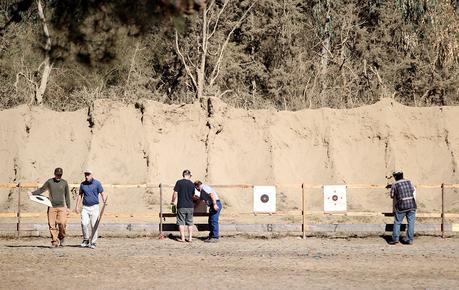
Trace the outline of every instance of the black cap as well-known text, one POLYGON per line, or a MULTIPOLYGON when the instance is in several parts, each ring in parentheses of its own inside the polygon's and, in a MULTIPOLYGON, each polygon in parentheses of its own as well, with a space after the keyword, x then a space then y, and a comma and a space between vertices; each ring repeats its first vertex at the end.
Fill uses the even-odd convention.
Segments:
POLYGON ((396 181, 403 179, 403 172, 401 170, 397 170, 393 172, 393 176, 396 181))
POLYGON ((58 175, 59 176, 63 175, 63 169, 59 167, 54 170, 54 175, 58 175))
POLYGON ((182 175, 183 177, 188 176, 192 176, 191 171, 187 169, 183 171, 182 175))

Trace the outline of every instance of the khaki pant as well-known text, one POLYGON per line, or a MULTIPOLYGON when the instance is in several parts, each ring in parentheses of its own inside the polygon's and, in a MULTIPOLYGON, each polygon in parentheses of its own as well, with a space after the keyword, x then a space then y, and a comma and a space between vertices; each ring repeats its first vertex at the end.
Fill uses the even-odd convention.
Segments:
POLYGON ((64 207, 55 208, 49 207, 48 210, 48 223, 53 245, 57 245, 59 244, 59 240, 61 240, 65 238, 66 231, 67 215, 67 209, 64 207))

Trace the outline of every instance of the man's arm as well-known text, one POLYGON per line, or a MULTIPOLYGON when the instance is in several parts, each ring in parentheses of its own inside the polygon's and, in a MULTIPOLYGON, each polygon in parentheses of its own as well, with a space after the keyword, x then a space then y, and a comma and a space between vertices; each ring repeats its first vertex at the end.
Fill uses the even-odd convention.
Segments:
POLYGON ((67 207, 70 211, 71 206, 70 199, 70 195, 68 183, 66 183, 65 188, 65 198, 67 206, 67 207))
POLYGON ((213 207, 215 211, 218 211, 219 208, 217 204, 216 194, 213 192, 211 192, 210 195, 212 201, 213 207))
POLYGON ((41 186, 43 187, 41 187, 36 190, 32 192, 29 191, 28 194, 29 196, 34 195, 40 195, 44 192, 48 190, 49 186, 49 180, 48 180, 41 186))
POLYGON ((390 193, 390 197, 393 199, 395 196, 395 187, 396 186, 392 185, 390 193))
POLYGON ((106 204, 107 200, 107 194, 104 192, 99 193, 101 194, 103 203, 106 204))
POLYGON ((103 188, 101 183, 99 181, 97 184, 97 189, 99 193, 102 197, 102 200, 104 204, 106 203, 106 199, 107 197, 105 191, 104 193, 104 188, 103 188))
POLYGON ((79 214, 80 212, 80 205, 82 200, 83 192, 80 184, 79 193, 80 194, 78 194, 75 206, 75 212, 79 214))
POLYGON ((177 192, 175 191, 173 191, 171 202, 171 204, 175 204, 176 199, 177 195, 177 192))

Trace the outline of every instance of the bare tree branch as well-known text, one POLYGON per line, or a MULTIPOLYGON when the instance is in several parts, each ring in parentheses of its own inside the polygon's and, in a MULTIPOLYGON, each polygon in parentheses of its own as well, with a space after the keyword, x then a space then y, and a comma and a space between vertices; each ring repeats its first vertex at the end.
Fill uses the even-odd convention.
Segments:
POLYGON ((220 94, 219 95, 218 97, 220 98, 224 95, 233 91, 234 90, 227 89, 229 90, 226 90, 220 94))
POLYGON ((219 20, 227 5, 227 3, 231 0, 227 0, 225 1, 223 6, 220 10, 215 21, 212 32, 209 34, 208 39, 209 39, 213 36, 216 31, 219 21, 219 20))
POLYGON ((31 79, 26 76, 23 72, 20 72, 16 74, 16 81, 14 82, 14 86, 17 93, 18 88, 19 78, 20 76, 24 77, 24 79, 31 83, 34 86, 34 90, 38 89, 37 88, 37 83, 31 79))
POLYGON ((186 71, 188 75, 191 79, 195 88, 198 88, 197 83, 184 57, 180 50, 178 40, 178 33, 176 29, 175 31, 175 35, 176 49, 181 59, 186 71))
POLYGON ((229 42, 231 36, 234 32, 241 24, 247 15, 248 13, 258 1, 259 0, 255 0, 244 13, 239 20, 228 34, 225 41, 222 46, 218 59, 210 76, 211 76, 211 80, 209 85, 212 86, 216 79, 217 79, 219 72, 221 63, 225 49, 229 42))

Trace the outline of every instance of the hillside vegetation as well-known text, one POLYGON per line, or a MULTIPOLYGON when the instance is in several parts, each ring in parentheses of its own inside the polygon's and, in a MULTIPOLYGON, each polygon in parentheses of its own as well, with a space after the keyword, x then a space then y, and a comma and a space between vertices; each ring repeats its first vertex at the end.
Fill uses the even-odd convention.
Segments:
POLYGON ((450 105, 459 104, 459 0, 398 0, 394 1, 374 0, 257 0, 160 1, 148 0, 131 1, 125 0, 0 0, 0 108, 5 109, 21 104, 42 104, 56 110, 74 110, 91 105, 95 99, 105 98, 131 103, 146 99, 169 103, 189 103, 215 96, 234 106, 249 109, 273 107, 282 110, 325 107, 346 108, 375 103, 383 97, 391 97, 404 104, 413 106, 450 105))

